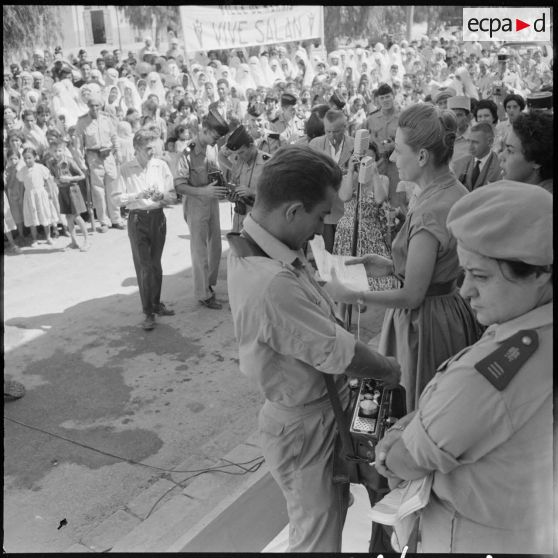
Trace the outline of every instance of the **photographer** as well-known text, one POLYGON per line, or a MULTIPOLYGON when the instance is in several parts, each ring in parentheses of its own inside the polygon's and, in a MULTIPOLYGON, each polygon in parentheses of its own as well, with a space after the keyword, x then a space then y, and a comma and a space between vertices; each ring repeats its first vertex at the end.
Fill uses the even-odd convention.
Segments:
POLYGON ((245 216, 252 209, 256 194, 256 186, 266 161, 270 159, 270 155, 258 150, 255 146, 254 140, 243 125, 234 130, 219 153, 219 160, 222 165, 231 169, 231 179, 234 190, 231 195, 231 200, 234 204, 233 232, 240 232, 245 216))

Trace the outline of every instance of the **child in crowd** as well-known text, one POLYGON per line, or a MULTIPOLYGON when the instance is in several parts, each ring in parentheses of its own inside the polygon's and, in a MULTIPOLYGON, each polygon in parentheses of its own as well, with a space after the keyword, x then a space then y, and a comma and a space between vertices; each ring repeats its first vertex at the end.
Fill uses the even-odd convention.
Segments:
POLYGON ((82 191, 77 183, 85 180, 85 176, 74 161, 65 154, 65 142, 59 141, 54 147, 53 157, 50 162, 49 168, 58 186, 58 193, 60 212, 66 217, 68 225, 71 242, 66 248, 80 249, 83 253, 90 248, 87 230, 85 223, 80 214, 87 210, 82 191), (79 246, 75 233, 74 223, 79 226, 84 238, 82 246, 79 246))
POLYGON ((23 209, 24 187, 22 182, 16 178, 17 171, 25 165, 21 157, 19 150, 15 151, 10 148, 7 152, 6 167, 4 173, 4 186, 11 213, 12 218, 17 229, 19 241, 22 242, 24 237, 23 218, 23 209))
POLYGON ((3 209, 4 217, 4 233, 8 240, 9 245, 9 249, 14 253, 19 254, 22 252, 19 246, 15 242, 12 235, 12 231, 17 228, 10 209, 10 205, 5 190, 3 193, 3 199, 4 205, 3 209))
POLYGON ((174 136, 176 137, 176 142, 175 147, 177 153, 181 153, 191 141, 188 128, 185 124, 179 124, 175 130, 174 136))
POLYGON ((44 229, 47 244, 53 245, 49 228, 57 223, 56 211, 52 202, 52 196, 49 181, 53 180, 50 171, 43 165, 36 162, 37 153, 33 147, 26 147, 23 151, 23 158, 25 166, 18 170, 16 174, 17 179, 23 182, 24 188, 23 211, 24 224, 31 228, 32 242, 31 246, 35 248, 38 244, 37 233, 37 226, 42 225, 44 229))

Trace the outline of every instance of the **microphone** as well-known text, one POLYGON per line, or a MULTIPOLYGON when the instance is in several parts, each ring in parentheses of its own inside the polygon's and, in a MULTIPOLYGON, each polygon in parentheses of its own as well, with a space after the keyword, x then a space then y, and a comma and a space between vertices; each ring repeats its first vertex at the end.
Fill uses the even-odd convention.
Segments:
POLYGON ((370 132, 366 129, 360 129, 355 132, 354 149, 354 155, 358 157, 363 157, 365 153, 369 146, 370 132))
POLYGON ((372 180, 374 165, 375 167, 375 163, 372 157, 366 156, 361 159, 359 171, 358 182, 361 184, 366 184, 372 180))

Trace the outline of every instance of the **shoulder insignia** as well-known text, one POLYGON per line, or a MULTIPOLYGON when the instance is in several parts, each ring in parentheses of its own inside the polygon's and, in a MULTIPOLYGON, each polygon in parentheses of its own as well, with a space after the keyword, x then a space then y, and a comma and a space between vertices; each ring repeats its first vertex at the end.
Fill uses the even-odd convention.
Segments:
POLYGON ((496 389, 500 391, 504 390, 528 359, 532 356, 539 346, 538 335, 535 330, 522 330, 505 341, 499 348, 477 363, 475 365, 476 370, 482 374, 496 389))

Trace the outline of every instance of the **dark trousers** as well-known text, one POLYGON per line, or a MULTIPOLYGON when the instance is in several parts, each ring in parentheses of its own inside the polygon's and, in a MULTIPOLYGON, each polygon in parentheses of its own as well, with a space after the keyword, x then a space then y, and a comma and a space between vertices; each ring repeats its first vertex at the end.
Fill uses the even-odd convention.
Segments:
POLYGON ((325 249, 330 253, 333 253, 334 240, 335 240, 336 224, 324 224, 322 235, 324 240, 325 249))
POLYGON ((128 231, 143 310, 146 315, 153 314, 160 303, 160 299, 162 283, 162 270, 161 259, 166 237, 166 219, 162 208, 148 211, 131 210, 128 219, 128 231))

